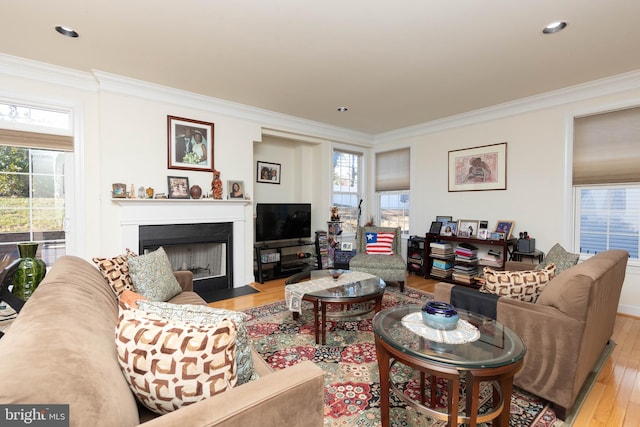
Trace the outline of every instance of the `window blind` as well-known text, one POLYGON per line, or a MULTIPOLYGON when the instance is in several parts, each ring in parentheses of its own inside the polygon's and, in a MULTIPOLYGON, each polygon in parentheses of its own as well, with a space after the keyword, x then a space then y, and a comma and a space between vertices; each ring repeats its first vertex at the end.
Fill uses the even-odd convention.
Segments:
POLYGON ((574 123, 573 172, 573 185, 579 185, 640 182, 640 107, 626 109, 577 118, 574 123))
POLYGON ((404 148, 396 150, 376 153, 376 167, 375 192, 384 191, 401 191, 410 189, 410 148, 404 148))
POLYGON ((0 145, 4 145, 62 151, 73 151, 74 147, 74 137, 59 135, 12 130, 8 129, 0 129, 0 145))

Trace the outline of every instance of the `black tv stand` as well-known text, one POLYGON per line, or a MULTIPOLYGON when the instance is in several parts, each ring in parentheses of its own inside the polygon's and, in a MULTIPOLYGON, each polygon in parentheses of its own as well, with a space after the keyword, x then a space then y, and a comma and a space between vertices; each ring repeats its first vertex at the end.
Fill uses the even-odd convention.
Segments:
POLYGON ((297 240, 279 241, 256 243, 254 246, 255 250, 256 268, 255 280, 260 283, 264 283, 265 279, 273 279, 287 277, 307 269, 314 269, 315 258, 311 256, 310 247, 314 245, 314 241, 307 241, 303 239, 297 240), (301 252, 305 255, 302 257, 298 256, 301 252))

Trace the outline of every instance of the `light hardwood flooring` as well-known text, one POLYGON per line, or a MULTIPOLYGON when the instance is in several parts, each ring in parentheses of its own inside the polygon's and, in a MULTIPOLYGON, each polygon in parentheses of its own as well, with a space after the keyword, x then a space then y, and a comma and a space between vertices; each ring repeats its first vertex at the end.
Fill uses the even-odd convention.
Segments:
MULTIPOLYGON (((618 314, 613 336, 616 346, 611 357, 606 362, 575 420, 573 426, 578 427, 611 426, 636 427, 640 425, 640 318, 618 314)), ((210 306, 235 310, 242 310, 282 300, 284 299, 284 279, 265 282, 264 284, 254 283, 250 285, 261 292, 209 304, 210 306)), ((410 274, 405 285, 432 293, 436 281, 410 274)))

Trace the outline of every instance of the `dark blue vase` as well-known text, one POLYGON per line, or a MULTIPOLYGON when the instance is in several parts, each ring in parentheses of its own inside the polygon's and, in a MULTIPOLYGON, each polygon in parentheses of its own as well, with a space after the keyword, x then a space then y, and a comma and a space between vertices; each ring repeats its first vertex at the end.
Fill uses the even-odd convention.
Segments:
POLYGON ((454 307, 450 304, 442 302, 429 301, 422 307, 422 318, 426 325, 432 328, 442 330, 451 330, 456 329, 459 318, 458 314, 454 307))

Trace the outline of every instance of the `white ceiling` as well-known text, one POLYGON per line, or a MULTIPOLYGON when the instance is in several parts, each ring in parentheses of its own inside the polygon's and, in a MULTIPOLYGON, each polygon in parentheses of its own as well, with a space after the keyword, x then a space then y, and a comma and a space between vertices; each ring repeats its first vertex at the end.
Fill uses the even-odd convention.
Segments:
POLYGON ((640 69, 640 0, 287 0, 104 0, 0 0, 2 15, 0 30, 0 52, 84 71, 99 70, 371 134, 377 134, 598 79, 640 69), (566 20, 569 26, 559 34, 543 35, 541 29, 554 20, 566 20), (71 26, 81 34, 77 39, 66 38, 53 31, 56 25, 71 26), (338 113, 337 107, 348 106, 348 113, 338 113))

